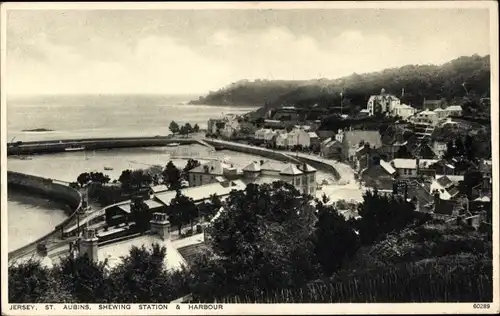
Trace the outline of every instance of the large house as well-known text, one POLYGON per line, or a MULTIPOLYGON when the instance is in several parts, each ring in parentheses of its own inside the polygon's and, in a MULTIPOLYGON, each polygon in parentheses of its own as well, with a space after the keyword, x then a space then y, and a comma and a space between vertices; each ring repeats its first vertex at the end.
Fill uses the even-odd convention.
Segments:
POLYGON ((412 116, 416 114, 416 109, 408 105, 404 104, 398 104, 400 105, 396 105, 392 107, 391 111, 389 114, 392 116, 398 116, 405 120, 412 116))
POLYGON ((385 89, 382 89, 380 95, 371 95, 367 103, 367 109, 370 116, 372 116, 378 113, 383 114, 388 114, 392 113, 393 109, 401 104, 401 100, 393 95, 385 93, 385 89))
POLYGON ((297 164, 297 165, 290 163, 283 166, 280 164, 276 164, 269 162, 259 161, 261 162, 253 162, 242 169, 244 178, 250 182, 257 182, 259 178, 265 178, 271 182, 278 181, 283 181, 292 185, 300 192, 304 194, 309 194, 314 196, 316 193, 317 182, 316 184, 316 169, 306 164, 297 164))
POLYGON ((214 160, 207 163, 208 164, 201 165, 190 170, 189 171, 189 186, 191 187, 226 181, 227 178, 233 178, 237 177, 238 173, 237 169, 232 165, 216 160, 214 160))

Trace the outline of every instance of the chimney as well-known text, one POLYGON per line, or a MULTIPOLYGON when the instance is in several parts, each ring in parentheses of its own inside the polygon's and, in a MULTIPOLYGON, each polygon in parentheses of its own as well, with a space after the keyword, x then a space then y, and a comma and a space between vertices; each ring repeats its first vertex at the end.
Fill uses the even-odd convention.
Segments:
POLYGON ((86 229, 83 234, 83 236, 80 243, 80 255, 84 255, 87 254, 90 260, 96 262, 98 261, 98 238, 94 229, 86 229))
POLYGON ((153 213, 153 219, 150 221, 150 225, 151 233, 159 235, 162 240, 168 240, 169 238, 170 222, 169 222, 167 214, 163 213, 161 213, 155 212, 157 213, 153 213))
POLYGON ((47 244, 41 243, 39 244, 37 244, 37 246, 36 250, 38 255, 43 258, 44 256, 45 258, 48 254, 48 251, 46 245, 47 244))

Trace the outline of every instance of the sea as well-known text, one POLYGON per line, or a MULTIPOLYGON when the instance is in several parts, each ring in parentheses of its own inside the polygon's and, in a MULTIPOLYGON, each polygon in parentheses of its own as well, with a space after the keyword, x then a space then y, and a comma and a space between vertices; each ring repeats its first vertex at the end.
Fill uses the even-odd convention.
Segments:
MULTIPOLYGON (((243 114, 257 109, 257 107, 239 107, 204 105, 188 105, 189 101, 198 98, 192 95, 46 95, 42 96, 7 96, 7 141, 27 141, 99 137, 164 136, 170 134, 169 127, 170 122, 197 124, 202 128, 206 128, 208 119, 222 117, 228 114, 243 114), (28 131, 43 128, 45 131, 28 131)), ((125 168, 146 168, 152 165, 164 165, 174 156, 192 155, 206 158, 202 148, 191 148, 189 153, 183 149, 173 153, 171 148, 151 148, 124 149, 81 154, 80 152, 40 156, 35 156, 30 160, 8 159, 6 169, 66 181, 73 181, 78 174, 85 171, 103 171, 105 167, 114 169, 106 172, 115 180, 125 168)), ((22 192, 9 191, 7 204, 8 218, 8 250, 12 251, 48 233, 67 216, 62 205, 51 202, 41 197, 29 196, 22 192)), ((249 158, 236 155, 231 158, 240 165, 249 158)), ((179 167, 183 167, 183 161, 179 159, 172 159, 179 167)), ((220 157, 211 158, 226 158, 224 153, 219 153, 220 157)))
POLYGON ((7 135, 8 141, 17 141, 44 140, 67 138, 118 137, 169 135, 169 123, 174 120, 179 124, 189 123, 193 126, 197 123, 202 129, 206 128, 208 119, 220 117, 230 114, 243 114, 254 110, 258 107, 240 107, 205 105, 188 105, 189 101, 197 98, 197 96, 183 95, 49 95, 45 96, 13 96, 7 98, 7 135), (34 129, 44 129, 50 131, 42 132, 29 132, 34 129))

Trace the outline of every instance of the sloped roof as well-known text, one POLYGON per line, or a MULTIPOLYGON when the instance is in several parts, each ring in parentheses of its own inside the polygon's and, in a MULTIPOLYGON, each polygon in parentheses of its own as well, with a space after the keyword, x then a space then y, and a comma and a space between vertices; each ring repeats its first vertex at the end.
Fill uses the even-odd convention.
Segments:
POLYGON ((281 170, 280 174, 287 175, 298 175, 303 174, 303 172, 297 168, 298 167, 293 164, 287 164, 284 169, 281 170))
POLYGON ((230 166, 222 162, 217 160, 214 160, 199 166, 190 170, 189 172, 198 173, 205 173, 205 168, 207 167, 208 168, 208 172, 209 174, 218 175, 223 175, 224 169, 228 169, 231 167, 230 166))
POLYGON ((163 192, 164 191, 168 191, 168 187, 165 185, 155 185, 157 186, 152 186, 151 189, 153 193, 163 192))
POLYGON ((308 132, 309 137, 312 138, 318 138, 318 135, 314 132, 308 132))
POLYGON ((335 145, 341 145, 341 143, 336 140, 333 140, 329 142, 326 146, 328 148, 329 148, 335 145))
POLYGON ((144 235, 136 238, 99 247, 98 252, 99 260, 103 260, 108 259, 108 263, 111 268, 114 267, 122 262, 122 258, 128 256, 131 248, 134 246, 139 247, 144 246, 151 249, 153 242, 166 247, 167 251, 164 261, 165 265, 168 270, 177 270, 187 265, 184 259, 173 245, 169 239, 164 241, 155 235, 144 235))
POLYGON ((448 111, 462 111, 462 107, 459 105, 452 105, 450 106, 449 106, 445 109, 448 111))
POLYGON ((384 169, 390 174, 391 174, 391 175, 395 173, 397 171, 389 164, 391 163, 389 163, 384 160, 380 160, 380 166, 384 169))
POLYGON ((297 168, 305 173, 312 172, 314 172, 318 170, 313 167, 309 165, 304 163, 305 164, 299 165, 297 165, 297 168))
POLYGON ((437 181, 443 188, 447 188, 452 185, 453 185, 453 183, 447 176, 443 176, 439 178, 438 177, 437 181))
POLYGON ((261 170, 260 164, 256 162, 253 162, 243 168, 243 171, 252 172, 260 172, 261 170))
POLYGON ((323 143, 321 144, 325 145, 329 143, 331 140, 332 142, 332 137, 329 137, 327 138, 321 142, 323 143))
POLYGON ((356 146, 362 141, 363 141, 370 144, 370 147, 380 148, 382 146, 382 142, 380 133, 377 131, 361 131, 355 130, 357 131, 348 131, 344 133, 344 138, 347 142, 349 144, 352 146, 356 146))

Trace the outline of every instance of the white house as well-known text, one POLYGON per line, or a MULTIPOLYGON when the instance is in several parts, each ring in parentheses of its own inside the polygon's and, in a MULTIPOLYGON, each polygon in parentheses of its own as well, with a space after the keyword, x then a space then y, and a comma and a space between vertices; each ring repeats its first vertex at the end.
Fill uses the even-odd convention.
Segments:
POLYGON ((432 183, 430 187, 430 192, 439 192, 439 195, 440 199, 445 200, 449 200, 457 196, 459 192, 459 190, 457 186, 457 183, 452 180, 448 176, 444 175, 445 176, 438 176, 432 183))
POLYGON ((460 116, 462 113, 462 107, 458 105, 453 105, 445 108, 444 110, 447 114, 447 116, 460 116))
POLYGON ((398 107, 401 103, 400 99, 399 99, 393 95, 387 94, 384 89, 382 89, 380 95, 371 95, 367 103, 367 109, 370 116, 374 115, 376 112, 385 113, 391 113, 393 108, 398 107))
POLYGON ((311 144, 311 138, 309 133, 304 129, 300 128, 301 129, 296 129, 297 141, 297 145, 299 145, 305 147, 309 147, 311 144))
POLYGON ((394 116, 399 116, 403 119, 405 120, 412 116, 416 113, 416 109, 408 105, 404 104, 399 104, 401 105, 395 105, 392 109, 392 110, 391 114, 394 116))
POLYGON ((281 133, 277 135, 276 140, 276 146, 279 148, 287 148, 288 146, 288 133, 281 133))

